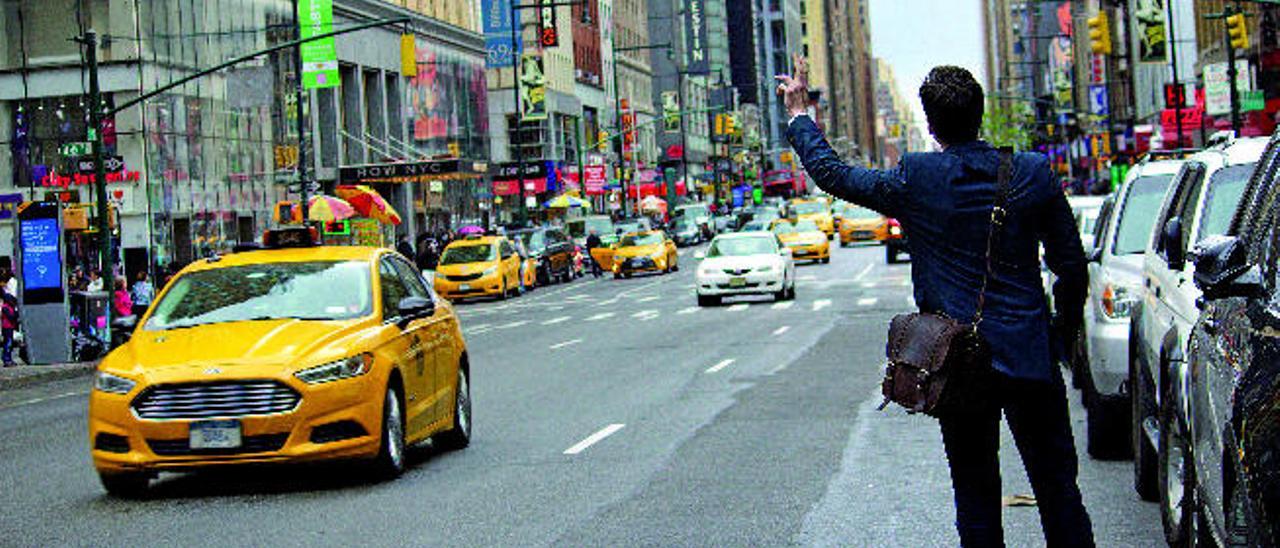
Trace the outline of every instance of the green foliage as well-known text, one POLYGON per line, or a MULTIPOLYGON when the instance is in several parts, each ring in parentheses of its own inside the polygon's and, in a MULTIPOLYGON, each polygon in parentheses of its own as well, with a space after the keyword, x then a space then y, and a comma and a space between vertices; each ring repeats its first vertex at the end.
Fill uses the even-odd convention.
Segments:
POLYGON ((1019 101, 1002 101, 998 99, 990 99, 987 106, 982 131, 983 137, 987 142, 996 147, 1009 146, 1017 150, 1026 150, 1031 146, 1035 123, 1034 114, 1029 104, 1019 101))

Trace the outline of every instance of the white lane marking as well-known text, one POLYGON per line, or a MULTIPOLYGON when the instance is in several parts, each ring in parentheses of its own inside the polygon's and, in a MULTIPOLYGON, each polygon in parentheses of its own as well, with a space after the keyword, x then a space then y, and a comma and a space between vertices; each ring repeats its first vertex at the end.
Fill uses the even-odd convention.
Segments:
POLYGON ((875 288, 877 284, 875 283, 877 282, 864 282, 861 284, 862 288, 867 289, 875 288))
POLYGON ((581 343, 582 339, 579 338, 551 345, 549 348, 551 350, 555 350, 581 343))
POLYGON ((490 327, 490 324, 478 324, 480 325, 469 326, 463 330, 470 331, 474 331, 485 330, 490 327))
POLYGON ((749 305, 745 303, 739 303, 731 306, 726 310, 733 312, 742 311, 748 309, 749 305))
POLYGON ((801 281, 815 281, 819 278, 815 275, 804 275, 797 278, 797 279, 801 281))
POLYGON ((692 314, 698 312, 702 308, 694 306, 696 307, 687 307, 677 312, 678 315, 683 315, 692 314))
POLYGON ((565 322, 571 319, 571 316, 563 316, 551 319, 542 322, 541 325, 552 325, 565 322))
POLYGON ((614 316, 614 312, 605 312, 588 317, 585 321, 597 321, 606 319, 614 316))
POLYGON ((812 310, 816 312, 828 307, 832 304, 831 300, 827 299, 820 299, 813 302, 812 310))
POLYGON ((861 307, 867 307, 875 305, 878 302, 878 298, 871 297, 873 298, 862 298, 857 301, 857 305, 861 307))
POLYGON ((661 297, 655 296, 648 296, 636 300, 637 303, 643 303, 655 301, 661 297))
POLYGON ((784 325, 774 330, 772 334, 775 336, 779 336, 785 333, 790 330, 790 326, 784 325))
POLYGON ((776 310, 783 310, 791 308, 795 303, 791 301, 785 301, 781 302, 774 303, 771 307, 771 309, 776 310))
POLYGON ((575 294, 565 298, 566 301, 573 301, 585 299, 590 299, 591 297, 585 294, 575 294))
POLYGON ((555 306, 550 306, 546 309, 553 312, 564 310, 565 306, 561 305, 553 305, 555 306))
POLYGON ((649 309, 632 314, 631 317, 636 318, 640 318, 652 315, 656 315, 659 314, 659 310, 649 309))
POLYGON ((717 372, 727 367, 732 364, 737 360, 733 359, 725 359, 709 368, 704 372, 707 374, 712 374, 717 372))
POLYGON ((16 408, 18 407, 40 403, 53 400, 71 397, 88 395, 90 391, 84 390, 86 391, 80 391, 70 392, 32 399, 21 401, 11 404, 0 406, 0 410, 16 408))
POLYGON ((613 423, 596 432, 564 451, 563 454, 568 455, 574 455, 578 454, 621 429, 626 425, 619 423, 613 423))
POLYGON ((853 278, 854 281, 858 281, 865 277, 873 268, 875 264, 869 264, 853 278))
POLYGON ((495 327, 498 329, 509 329, 519 327, 526 325, 531 322, 527 320, 521 320, 513 322, 495 327))
POLYGON ((616 297, 610 299, 596 303, 596 306, 609 306, 617 303, 619 299, 616 297))

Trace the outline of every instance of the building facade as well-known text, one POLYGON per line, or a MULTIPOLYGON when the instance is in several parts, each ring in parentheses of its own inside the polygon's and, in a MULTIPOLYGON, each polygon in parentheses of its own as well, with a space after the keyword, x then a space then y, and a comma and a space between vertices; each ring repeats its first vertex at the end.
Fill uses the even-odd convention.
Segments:
POLYGON ((876 136, 875 69, 871 47, 867 0, 826 0, 825 11, 828 37, 827 68, 830 91, 827 95, 826 103, 830 118, 829 132, 837 143, 836 150, 849 160, 872 162, 878 157, 876 136))

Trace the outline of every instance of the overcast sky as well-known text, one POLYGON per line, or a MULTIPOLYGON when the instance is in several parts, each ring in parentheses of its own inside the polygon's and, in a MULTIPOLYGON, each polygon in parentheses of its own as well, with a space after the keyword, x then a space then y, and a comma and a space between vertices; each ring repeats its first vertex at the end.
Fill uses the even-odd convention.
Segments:
POLYGON ((917 118, 923 129, 924 117, 918 99, 917 90, 932 67, 944 64, 959 65, 972 71, 979 82, 984 82, 984 64, 982 48, 981 11, 982 0, 870 0, 868 5, 872 38, 872 54, 887 61, 894 69, 900 91, 911 102, 917 113, 917 118))

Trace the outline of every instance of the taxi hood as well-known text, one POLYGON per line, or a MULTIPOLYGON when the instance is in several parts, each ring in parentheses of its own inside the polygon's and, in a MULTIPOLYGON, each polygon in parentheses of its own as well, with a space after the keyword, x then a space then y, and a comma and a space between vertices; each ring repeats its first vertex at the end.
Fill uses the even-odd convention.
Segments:
POLYGON ((620 257, 631 257, 646 256, 656 254, 663 250, 663 244, 652 244, 652 245, 620 247, 615 251, 615 256, 620 257))
POLYGON ((479 262, 477 263, 468 263, 445 265, 441 265, 437 267, 437 272, 443 274, 456 276, 476 274, 480 273, 487 269, 496 265, 496 262, 479 262))
POLYGON ((230 322, 158 331, 138 330, 131 339, 108 358, 115 366, 140 372, 158 372, 174 368, 256 366, 286 367, 296 365, 312 365, 347 356, 360 347, 360 335, 373 319, 332 321, 280 319, 278 320, 230 322))

